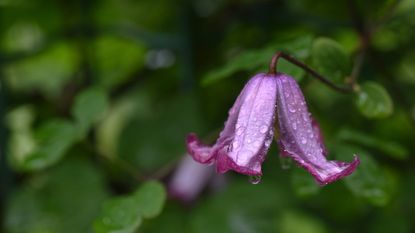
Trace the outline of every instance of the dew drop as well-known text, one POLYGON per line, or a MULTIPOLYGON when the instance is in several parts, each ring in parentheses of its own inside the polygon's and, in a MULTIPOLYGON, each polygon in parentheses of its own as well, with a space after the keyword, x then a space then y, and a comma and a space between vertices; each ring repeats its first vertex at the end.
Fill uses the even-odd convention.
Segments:
POLYGON ((292 123, 292 126, 294 130, 297 130, 297 125, 294 121, 294 123, 292 123))
POLYGON ((260 132, 264 134, 265 133, 267 132, 267 127, 268 126, 264 125, 260 127, 260 132))
POLYGON ((306 144, 307 143, 307 139, 306 138, 302 138, 301 141, 302 144, 306 144))
POLYGON ((272 142, 272 138, 265 141, 265 146, 268 147, 270 146, 272 142))
POLYGON ((237 141, 234 141, 232 145, 234 149, 235 148, 238 148, 239 144, 237 141))
POLYGON ((254 184, 259 184, 261 180, 262 177, 258 175, 259 176, 251 176, 249 177, 249 181, 250 183, 256 185, 254 184))
POLYGON ((238 127, 236 131, 236 135, 240 136, 241 134, 242 136, 243 131, 243 127, 238 127))
POLYGON ((293 106, 289 106, 288 109, 291 113, 295 113, 296 111, 296 110, 293 106))
POLYGON ((251 143, 252 142, 251 138, 249 138, 245 141, 248 143, 251 143))

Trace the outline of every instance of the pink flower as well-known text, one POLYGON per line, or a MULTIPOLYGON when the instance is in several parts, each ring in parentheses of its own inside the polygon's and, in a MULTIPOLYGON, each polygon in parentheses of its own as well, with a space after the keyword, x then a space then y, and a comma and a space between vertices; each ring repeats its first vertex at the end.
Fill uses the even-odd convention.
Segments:
POLYGON ((229 170, 252 176, 262 176, 261 167, 271 143, 274 133, 274 121, 277 115, 279 135, 278 142, 282 156, 289 156, 312 174, 319 184, 324 185, 352 173, 359 164, 359 159, 355 156, 353 162, 349 163, 336 161, 328 161, 325 156, 326 153, 318 125, 311 119, 301 90, 294 79, 285 74, 261 74, 256 75, 248 81, 229 112, 229 116, 224 128, 216 142, 213 146, 207 146, 201 143, 197 136, 192 133, 187 136, 187 148, 190 155, 198 162, 206 164, 215 163, 218 172, 223 173, 229 170))

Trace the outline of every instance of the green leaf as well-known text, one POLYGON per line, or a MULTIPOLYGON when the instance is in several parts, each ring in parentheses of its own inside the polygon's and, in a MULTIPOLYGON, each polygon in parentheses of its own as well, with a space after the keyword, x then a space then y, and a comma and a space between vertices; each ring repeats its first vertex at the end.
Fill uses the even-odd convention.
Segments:
POLYGON ((99 37, 93 44, 94 49, 93 51, 95 56, 94 63, 96 69, 98 82, 102 87, 109 88, 120 84, 133 77, 133 73, 143 68, 147 49, 145 47, 142 43, 124 38, 106 36, 104 37, 99 37))
POLYGON ((303 169, 296 167, 292 169, 292 178, 291 176, 292 185, 297 196, 304 197, 310 196, 316 194, 320 191, 320 187, 317 183, 312 176, 303 169))
POLYGON ((102 118, 108 106, 108 98, 106 94, 103 90, 96 88, 92 88, 86 90, 82 92, 76 97, 74 105, 72 109, 72 114, 73 114, 78 125, 82 133, 86 133, 92 125, 102 118))
POLYGON ((347 54, 344 49, 340 44, 335 41, 328 38, 317 38, 313 43, 311 51, 312 64, 316 68, 319 73, 335 82, 342 82, 347 75, 349 75, 350 65, 349 59, 347 54))
POLYGON ((91 161, 83 154, 79 156, 80 151, 77 151, 56 166, 41 173, 28 177, 17 185, 10 194, 7 203, 4 214, 4 232, 13 233, 60 233, 89 232, 90 226, 94 218, 99 212, 101 203, 107 197, 107 193, 103 175, 91 161))
POLYGON ((142 218, 152 218, 156 216, 160 213, 165 201, 166 195, 163 185, 154 181, 149 181, 141 186, 134 194, 127 196, 113 198, 105 202, 101 213, 95 221, 93 226, 96 233, 132 233, 136 231, 142 222, 142 218))
POLYGON ((356 104, 361 113, 365 116, 369 118, 383 118, 387 117, 391 115, 393 111, 393 103, 387 91, 379 84, 375 82, 369 81, 362 85, 360 90, 357 95, 356 104))
MULTIPOLYGON (((17 169, 27 171, 41 170, 54 164, 62 158, 73 143, 77 140, 78 136, 77 128, 69 121, 57 119, 53 119, 41 125, 33 134, 30 128, 25 128, 13 129, 11 139, 9 145, 10 146, 9 153, 10 151, 9 158, 12 166, 17 169)), ((11 116, 16 116, 18 112, 14 112, 11 116)), ((17 117, 17 119, 23 119, 23 115, 22 117, 17 117)))
POLYGON ((142 221, 138 207, 136 201, 133 196, 114 198, 104 204, 101 216, 95 221, 94 226, 94 231, 97 233, 133 233, 138 228, 142 221))
POLYGON ((36 130, 34 138, 37 145, 35 150, 23 158, 18 165, 20 169, 27 170, 40 170, 52 165, 59 161, 65 154, 69 148, 76 140, 78 135, 76 127, 69 121, 61 120, 55 119, 57 120, 51 120, 46 123, 36 130))
POLYGON ((134 197, 139 204, 140 202, 140 211, 141 215, 145 218, 152 218, 160 214, 164 204, 166 197, 166 193, 163 185, 158 182, 153 181, 149 181, 141 186, 141 187, 134 195, 134 197))
MULTIPOLYGON (((308 55, 308 51, 311 44, 311 37, 306 36, 287 43, 276 46, 271 46, 259 49, 242 52, 229 60, 225 65, 208 73, 202 80, 202 85, 208 85, 223 79, 231 77, 235 73, 239 71, 257 71, 260 67, 262 72, 266 72, 268 71, 267 67, 274 53, 278 51, 284 51, 300 59, 305 59, 308 55)), ((288 74, 298 79, 305 73, 302 69, 282 59, 278 65, 278 70, 288 74)))
POLYGON ((355 130, 345 128, 340 130, 337 137, 341 140, 349 142, 356 143, 384 152, 387 155, 393 158, 402 160, 407 159, 409 155, 409 151, 399 143, 392 141, 381 139, 373 135, 368 134, 355 130))
POLYGON ((26 92, 32 92, 33 89, 40 90, 46 97, 53 98, 59 96, 64 84, 69 81, 78 68, 79 64, 79 57, 75 49, 68 43, 58 43, 38 55, 24 59, 6 66, 5 73, 6 79, 12 89, 17 91, 26 92))
POLYGON ((346 185, 355 195, 366 199, 374 205, 383 206, 387 204, 391 198, 393 187, 393 183, 385 170, 379 166, 372 156, 365 151, 357 147, 345 145, 336 145, 334 152, 335 152, 337 159, 344 161, 350 160, 352 154, 357 154, 360 160, 360 164, 354 172, 349 176, 344 178, 346 185))
POLYGON ((146 108, 146 101, 136 101, 136 98, 132 98, 128 96, 114 102, 108 110, 108 112, 105 116, 100 122, 96 129, 97 148, 102 155, 112 159, 118 156, 118 148, 119 138, 121 134, 124 127, 134 115, 138 108, 144 105, 146 108))

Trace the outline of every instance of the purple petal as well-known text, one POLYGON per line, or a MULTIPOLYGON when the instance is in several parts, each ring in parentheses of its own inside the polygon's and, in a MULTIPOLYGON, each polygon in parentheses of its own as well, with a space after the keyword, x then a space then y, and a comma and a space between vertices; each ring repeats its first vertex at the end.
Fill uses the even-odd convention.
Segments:
POLYGON ((321 132, 321 131, 320 127, 318 123, 315 119, 310 116, 313 129, 313 133, 317 140, 320 145, 321 150, 322 149, 324 157, 325 156, 327 156, 328 152, 324 144, 324 140, 323 135, 321 132))
POLYGON ((187 145, 188 151, 196 161, 203 163, 210 163, 215 159, 217 163, 217 172, 223 173, 229 170, 233 170, 248 175, 261 175, 261 165, 272 141, 274 120, 275 116, 276 84, 275 75, 258 74, 249 80, 229 112, 229 116, 224 128, 215 144, 211 148, 200 143, 197 137, 193 134, 189 135, 187 139, 187 145))
POLYGON ((214 170, 212 167, 202 165, 196 162, 190 157, 187 154, 182 160, 173 175, 169 182, 169 193, 171 197, 177 198, 185 202, 193 201, 206 186, 210 178, 212 177, 214 170))
POLYGON ((350 174, 355 170, 359 163, 359 159, 355 156, 353 162, 349 163, 336 161, 328 161, 325 157, 325 148, 322 144, 322 139, 318 125, 314 124, 307 109, 305 100, 300 88, 294 79, 284 74, 277 74, 277 108, 278 124, 280 136, 279 143, 282 155, 291 157, 300 165, 307 169, 321 185, 327 184, 350 174))

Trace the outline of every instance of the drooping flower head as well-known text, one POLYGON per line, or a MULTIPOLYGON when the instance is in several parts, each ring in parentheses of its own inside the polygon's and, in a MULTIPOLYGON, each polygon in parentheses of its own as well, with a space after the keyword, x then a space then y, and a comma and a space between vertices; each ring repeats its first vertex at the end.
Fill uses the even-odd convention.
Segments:
POLYGON ((229 170, 233 170, 243 174, 254 176, 262 176, 261 165, 271 144, 274 132, 275 107, 277 92, 277 84, 276 79, 272 76, 264 74, 258 74, 249 80, 238 97, 235 103, 229 112, 229 117, 225 124, 224 128, 215 144, 212 147, 201 144, 198 138, 195 134, 190 134, 187 138, 187 147, 188 151, 197 162, 209 164, 215 162, 219 173, 223 173, 229 170))
POLYGON ((336 161, 328 161, 325 156, 327 152, 323 143, 322 138, 318 124, 311 118, 311 114, 308 112, 305 100, 300 88, 294 79, 287 75, 283 74, 277 74, 276 83, 277 81, 277 109, 279 137, 278 142, 281 156, 288 156, 292 158, 301 166, 311 173, 319 184, 323 185, 327 184, 352 173, 359 163, 359 159, 355 155, 353 162, 349 163, 336 161))
POLYGON ((187 150, 197 162, 209 164, 216 162, 217 172, 223 173, 229 170, 252 176, 262 176, 261 167, 271 143, 274 133, 274 120, 278 119, 278 142, 282 156, 288 156, 292 158, 301 166, 311 173, 319 184, 324 185, 351 174, 360 162, 356 156, 352 163, 329 161, 325 158, 326 152, 318 125, 312 119, 308 110, 301 90, 294 79, 285 74, 261 74, 256 75, 248 81, 229 112, 229 116, 224 128, 215 144, 211 146, 203 145, 195 134, 190 134, 187 138, 187 150))

